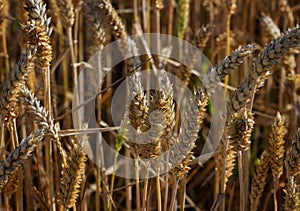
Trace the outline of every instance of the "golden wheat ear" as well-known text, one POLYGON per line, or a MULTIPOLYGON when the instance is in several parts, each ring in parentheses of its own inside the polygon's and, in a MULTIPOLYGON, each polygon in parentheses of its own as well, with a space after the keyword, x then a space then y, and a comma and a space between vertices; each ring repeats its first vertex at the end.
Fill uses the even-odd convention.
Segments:
POLYGON ((270 157, 267 151, 264 151, 259 160, 259 164, 256 167, 256 171, 253 177, 251 186, 250 201, 250 209, 251 211, 255 211, 259 209, 258 208, 260 201, 261 196, 265 186, 268 174, 269 168, 270 157))
POLYGON ((54 142, 55 143, 64 163, 65 165, 66 163, 66 156, 65 152, 62 147, 58 135, 58 129, 54 122, 53 118, 49 115, 49 113, 44 107, 40 105, 40 102, 34 95, 27 87, 25 87, 21 90, 22 98, 22 102, 25 107, 28 114, 32 117, 34 121, 37 125, 45 130, 45 134, 49 139, 49 140, 54 142))
POLYGON ((278 112, 276 116, 275 121, 272 126, 271 128, 270 137, 268 142, 270 147, 267 149, 269 150, 271 159, 270 160, 271 169, 273 176, 274 186, 275 191, 279 182, 279 179, 283 172, 283 163, 285 151, 285 147, 284 146, 285 142, 284 138, 287 131, 284 125, 285 123, 282 118, 279 112, 278 112))
POLYGON ((34 64, 36 49, 35 47, 28 47, 25 53, 23 53, 19 61, 15 67, 10 73, 8 79, 4 82, 2 86, 0 84, 0 92, 2 97, 0 101, 0 107, 1 117, 6 120, 17 117, 18 113, 18 109, 19 97, 20 93, 26 82, 28 78, 28 74, 34 69, 34 64))
POLYGON ((59 191, 58 190, 57 196, 59 203, 65 207, 66 208, 70 208, 74 206, 78 198, 85 169, 85 164, 87 160, 85 152, 83 151, 81 147, 75 140, 71 140, 70 146, 68 148, 68 153, 67 162, 68 166, 63 166, 63 168, 61 172, 61 176, 60 183, 58 187, 59 191))
POLYGON ((25 139, 21 141, 20 145, 12 152, 8 155, 8 156, 4 161, 0 161, 0 190, 4 188, 7 183, 11 178, 13 174, 17 169, 19 166, 23 165, 24 160, 27 160, 31 155, 31 154, 43 138, 45 134, 45 130, 43 129, 38 129, 25 139))

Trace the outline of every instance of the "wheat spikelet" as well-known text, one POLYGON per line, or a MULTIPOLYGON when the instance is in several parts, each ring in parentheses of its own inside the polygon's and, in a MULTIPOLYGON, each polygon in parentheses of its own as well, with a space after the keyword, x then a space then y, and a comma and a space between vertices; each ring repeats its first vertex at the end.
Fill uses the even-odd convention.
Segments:
POLYGON ((266 152, 268 151, 264 151, 260 158, 259 163, 256 167, 256 171, 253 177, 251 186, 250 201, 251 202, 250 209, 251 211, 255 211, 259 208, 258 207, 260 201, 260 198, 262 195, 263 190, 266 183, 266 181, 268 174, 270 158, 268 153, 266 152))
POLYGON ((72 0, 57 0, 57 7, 59 12, 59 16, 62 23, 63 27, 67 30, 74 25, 75 19, 74 6, 72 2, 72 0))
POLYGON ((185 38, 184 37, 185 31, 188 23, 189 17, 189 13, 190 1, 188 0, 181 0, 178 2, 177 11, 177 36, 181 39, 185 38))
POLYGON ((28 75, 33 69, 34 68, 34 64, 36 48, 32 47, 28 47, 26 50, 26 53, 22 54, 21 58, 18 63, 12 71, 10 72, 9 77, 3 84, 2 87, 0 84, 0 90, 2 98, 1 99, 0 104, 1 112, 1 116, 4 120, 5 119, 15 118, 18 114, 17 115, 18 110, 18 106, 20 90, 24 87, 26 80, 27 82, 28 75))
POLYGON ((31 155, 31 154, 43 138, 44 136, 44 130, 42 129, 38 129, 25 139, 21 141, 20 145, 12 152, 8 155, 8 156, 4 161, 0 161, 0 190, 4 187, 10 179, 13 174, 17 169, 17 168, 23 164, 23 161, 28 159, 31 155))
POLYGON ((300 191, 299 186, 295 180, 296 179, 292 176, 290 177, 288 177, 288 183, 287 181, 286 186, 284 189, 285 194, 284 199, 284 210, 287 211, 298 211, 300 208, 300 191))
POLYGON ((22 102, 24 105, 28 114, 32 117, 34 121, 37 125, 45 130, 45 135, 49 137, 50 141, 53 141, 56 145, 61 155, 64 162, 65 164, 66 162, 66 156, 64 151, 59 140, 58 133, 58 129, 56 125, 54 124, 54 120, 50 117, 48 112, 44 107, 40 105, 40 102, 28 88, 24 86, 21 92, 22 96, 22 102))
POLYGON ((270 146, 268 149, 270 153, 270 164, 273 176, 274 186, 274 188, 276 188, 278 184, 280 176, 282 175, 283 171, 283 162, 285 150, 284 145, 285 144, 284 137, 286 133, 286 129, 284 125, 284 121, 283 121, 279 112, 278 112, 274 122, 271 128, 271 130, 270 137, 268 141, 270 146))
POLYGON ((69 155, 67 158, 67 162, 68 166, 64 166, 61 173, 61 177, 59 186, 59 190, 57 194, 58 199, 59 203, 65 207, 66 208, 70 208, 74 206, 78 197, 80 191, 80 187, 85 169, 86 156, 84 152, 78 144, 73 140, 72 140, 70 145, 69 148, 69 155))
POLYGON ((287 175, 290 176, 295 176, 299 174, 300 172, 300 128, 298 128, 298 132, 295 135, 293 139, 292 144, 287 151, 285 164, 287 171, 287 175))
POLYGON ((271 71, 275 64, 277 64, 284 55, 288 53, 290 49, 296 47, 300 42, 300 27, 298 24, 297 26, 289 30, 283 35, 279 38, 274 40, 264 48, 264 50, 259 54, 257 58, 253 64, 253 68, 249 75, 241 82, 237 90, 232 94, 231 99, 228 110, 230 114, 236 112, 242 107, 248 104, 250 101, 252 94, 256 92, 260 88, 262 87, 268 75, 270 75, 271 71))

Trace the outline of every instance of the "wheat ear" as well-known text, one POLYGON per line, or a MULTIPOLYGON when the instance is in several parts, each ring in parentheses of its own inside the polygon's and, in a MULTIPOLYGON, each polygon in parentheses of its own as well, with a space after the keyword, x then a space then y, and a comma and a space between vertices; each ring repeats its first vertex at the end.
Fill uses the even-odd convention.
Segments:
POLYGON ((67 158, 67 162, 68 166, 63 166, 63 168, 61 174, 61 178, 59 186, 59 192, 57 193, 57 197, 60 204, 64 206, 65 208, 69 208, 74 207, 80 191, 80 186, 83 179, 83 175, 85 170, 86 155, 82 149, 79 144, 72 140, 68 150, 69 155, 67 158))
POLYGON ((288 177, 288 180, 284 189, 285 196, 284 197, 284 210, 287 211, 298 211, 300 208, 300 188, 295 179, 293 176, 289 176, 291 177, 288 177))
POLYGON ((299 174, 300 172, 300 128, 298 128, 298 130, 293 139, 292 144, 287 151, 285 164, 287 171, 288 176, 295 176, 299 174))
POLYGON ((67 30, 74 25, 75 19, 74 6, 72 2, 72 0, 57 0, 57 5, 59 13, 59 16, 62 23, 63 27, 67 30))
POLYGON ((42 129, 38 129, 25 139, 21 141, 20 145, 12 151, 4 161, 0 161, 0 191, 5 186, 10 179, 12 175, 17 169, 17 167, 23 165, 24 160, 27 160, 31 155, 31 154, 40 142, 44 136, 44 130, 42 129))
POLYGON ((21 90, 28 78, 28 74, 34 69, 34 64, 36 48, 34 47, 29 47, 26 49, 26 53, 22 54, 21 58, 13 70, 10 72, 9 77, 3 84, 2 87, 0 84, 0 90, 2 98, 1 99, 0 103, 1 117, 6 119, 15 118, 18 114, 17 115, 18 110, 18 106, 20 90, 21 90))
POLYGON ((96 10, 95 9, 98 4, 98 1, 96 0, 88 0, 86 4, 87 13, 88 21, 90 22, 89 26, 91 30, 90 31, 92 35, 91 40, 91 45, 90 45, 92 49, 90 53, 89 53, 91 57, 98 49, 99 51, 100 47, 105 45, 106 41, 106 33, 104 27, 101 25, 103 25, 100 13, 96 10))
POLYGON ((268 141, 269 143, 269 147, 268 149, 270 153, 270 163, 272 174, 273 174, 274 188, 276 190, 279 180, 279 179, 283 172, 283 164, 285 149, 284 145, 285 143, 284 137, 287 131, 284 125, 284 121, 283 121, 279 112, 278 112, 274 122, 271 128, 271 131, 270 136, 268 141))
POLYGON ((264 187, 266 183, 269 167, 270 156, 269 155, 267 151, 264 151, 260 158, 259 163, 256 167, 256 171, 253 177, 251 186, 250 201, 250 209, 251 211, 255 211, 259 208, 258 207, 260 201, 260 198, 264 189, 264 187))
POLYGON ((259 54, 257 58, 253 64, 253 68, 249 75, 241 82, 236 91, 232 94, 231 99, 228 110, 230 114, 231 114, 237 111, 242 107, 250 103, 255 93, 258 89, 262 87, 268 75, 270 75, 271 71, 275 64, 277 64, 284 55, 288 53, 290 49, 296 47, 300 42, 300 27, 299 25, 289 30, 283 35, 279 38, 274 40, 265 47, 263 51, 259 54))
POLYGON ((177 16, 177 36, 181 39, 185 38, 184 37, 185 32, 188 22, 189 18, 189 14, 190 0, 179 0, 177 8, 177 16))
POLYGON ((66 156, 64 151, 59 140, 58 133, 58 129, 54 122, 53 117, 49 116, 49 112, 42 106, 41 107, 40 102, 28 88, 24 86, 22 90, 21 89, 22 98, 22 102, 25 107, 27 112, 33 119, 38 126, 44 129, 46 134, 45 135, 49 137, 50 141, 53 141, 56 145, 62 157, 64 163, 66 164, 66 156))

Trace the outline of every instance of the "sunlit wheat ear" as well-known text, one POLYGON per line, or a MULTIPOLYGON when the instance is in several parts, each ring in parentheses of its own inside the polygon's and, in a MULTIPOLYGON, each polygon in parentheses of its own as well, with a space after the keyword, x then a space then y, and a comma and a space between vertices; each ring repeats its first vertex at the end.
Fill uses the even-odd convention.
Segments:
POLYGON ((31 154, 44 137, 44 130, 42 129, 38 129, 25 139, 21 141, 20 145, 12 152, 11 152, 8 156, 4 161, 0 161, 0 190, 3 189, 12 176, 19 166, 23 165, 24 160, 27 160, 31 155, 31 154))
POLYGON ((284 189, 285 196, 284 197, 284 210, 287 211, 296 211, 300 210, 300 189, 299 185, 293 176, 291 176, 289 177, 284 189))
POLYGON ((42 0, 24 0, 24 1, 26 5, 25 9, 28 13, 29 18, 30 20, 39 21, 41 26, 43 26, 45 31, 48 36, 50 36, 52 32, 52 28, 50 26, 51 18, 49 18, 47 17, 46 4, 44 4, 42 0))
POLYGON ((107 18, 109 22, 109 25, 111 28, 113 36, 117 39, 122 38, 124 38, 128 36, 124 25, 123 24, 121 19, 116 11, 108 0, 101 0, 99 5, 98 6, 103 12, 104 14, 107 18))
POLYGON ((265 186, 268 174, 269 168, 270 157, 267 151, 264 151, 263 154, 262 154, 258 164, 256 167, 255 173, 252 180, 250 198, 250 209, 251 211, 255 211, 258 210, 258 204, 259 206, 261 196, 265 186))
POLYGON ((101 0, 98 5, 97 8, 101 11, 103 15, 103 19, 108 21, 108 25, 111 31, 113 36, 116 40, 119 47, 119 49, 124 57, 129 58, 131 58, 129 60, 128 67, 130 72, 135 70, 134 68, 140 64, 139 58, 135 57, 134 56, 134 55, 138 55, 138 49, 135 42, 131 39, 129 38, 124 25, 121 18, 115 9, 108 0, 101 0))
POLYGON ((34 65, 36 48, 34 47, 27 48, 25 53, 22 54, 21 58, 14 68, 10 73, 8 78, 0 87, 1 96, 2 96, 0 103, 0 109, 2 119, 8 119, 15 118, 18 114, 18 107, 20 91, 24 86, 28 78, 28 74, 34 69, 34 65))
POLYGON ((228 140, 234 144, 237 151, 244 151, 249 149, 250 147, 251 142, 250 138, 251 134, 254 124, 254 119, 252 113, 245 108, 243 108, 232 116, 230 121, 226 127, 228 140))
POLYGON ((283 56, 288 53, 291 48, 297 47, 300 42, 300 27, 298 24, 297 26, 289 30, 283 35, 279 38, 274 40, 266 46, 262 52, 258 55, 256 59, 253 63, 253 68, 248 76, 241 82, 236 91, 232 94, 231 99, 228 110, 232 113, 236 112, 242 107, 246 105, 250 102, 253 93, 263 86, 266 79, 271 72, 274 67, 274 65, 278 63, 283 56))
POLYGON ((23 28, 25 35, 25 39, 26 43, 32 46, 36 46, 37 47, 36 60, 38 65, 43 68, 49 68, 52 60, 52 47, 50 43, 50 39, 46 31, 45 26, 42 25, 40 21, 31 19, 31 20, 27 22, 27 25, 23 27, 23 28))
POLYGON ((74 6, 72 2, 72 0, 57 0, 57 5, 59 13, 59 16, 62 23, 63 27, 67 30, 74 25, 75 19, 74 6))
POLYGON ((278 184, 280 176, 282 175, 283 171, 283 163, 285 151, 285 147, 284 146, 285 142, 284 138, 287 131, 284 125, 284 122, 279 112, 278 112, 274 122, 271 128, 270 136, 268 142, 269 142, 269 146, 268 150, 270 153, 270 164, 273 176, 274 186, 274 188, 276 188, 278 184))
POLYGON ((66 162, 66 156, 64 151, 61 145, 58 135, 58 129, 56 125, 54 124, 54 120, 50 117, 48 112, 44 107, 40 105, 40 102, 28 88, 24 86, 21 92, 22 98, 22 102, 25 107, 27 113, 32 117, 34 121, 37 125, 45 130, 45 134, 49 139, 49 140, 54 142, 56 145, 61 155, 64 162, 65 164, 66 162))
POLYGON ((300 128, 298 128, 298 132, 295 135, 292 142, 292 145, 288 148, 285 161, 285 165, 287 170, 287 175, 290 176, 295 176, 299 174, 300 172, 300 128))
POLYGON ((72 140, 68 150, 68 154, 67 161, 68 166, 63 166, 63 168, 61 172, 61 177, 59 186, 59 190, 57 194, 57 197, 60 204, 69 209, 69 208, 74 207, 80 192, 81 184, 83 178, 84 172, 85 171, 86 155, 79 144, 72 140))
POLYGON ((87 17, 90 24, 87 26, 90 27, 91 38, 91 42, 90 47, 92 48, 91 51, 89 53, 91 57, 96 51, 100 49, 100 47, 105 45, 106 41, 106 32, 105 32, 103 20, 102 21, 101 15, 98 10, 95 10, 95 9, 99 3, 99 1, 97 0, 87 0, 86 3, 87 17))
POLYGON ((159 79, 162 85, 160 90, 151 90, 149 93, 149 99, 143 89, 138 77, 135 74, 130 82, 132 101, 128 103, 126 118, 129 124, 127 129, 128 133, 126 135, 126 142, 130 147, 130 149, 134 155, 146 159, 155 157, 161 154, 161 152, 167 150, 172 145, 171 140, 175 123, 172 85, 166 75, 159 79))

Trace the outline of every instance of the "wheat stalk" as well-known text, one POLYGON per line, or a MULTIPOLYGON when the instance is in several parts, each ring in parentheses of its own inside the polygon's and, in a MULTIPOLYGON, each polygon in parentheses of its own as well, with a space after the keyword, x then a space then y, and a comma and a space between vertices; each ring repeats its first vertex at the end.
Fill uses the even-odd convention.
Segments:
POLYGON ((44 136, 44 130, 42 129, 38 129, 38 130, 34 132, 29 136, 26 139, 22 140, 18 147, 14 149, 14 151, 9 154, 7 158, 3 161, 0 161, 0 191, 5 186, 10 179, 13 174, 17 169, 19 167, 24 164, 23 163, 25 159, 26 161, 31 155, 31 154, 43 138, 44 136))

